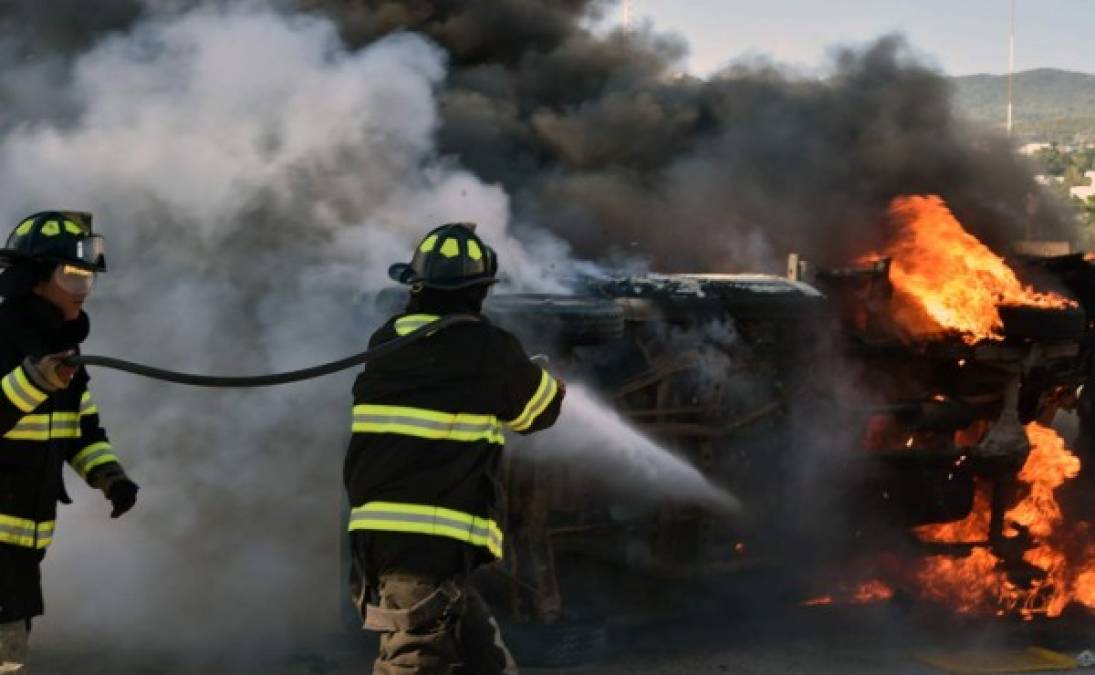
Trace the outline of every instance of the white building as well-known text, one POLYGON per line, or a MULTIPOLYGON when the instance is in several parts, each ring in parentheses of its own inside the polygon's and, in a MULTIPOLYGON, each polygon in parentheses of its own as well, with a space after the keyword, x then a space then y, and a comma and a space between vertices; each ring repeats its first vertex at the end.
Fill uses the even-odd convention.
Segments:
POLYGON ((1023 155, 1032 156, 1041 150, 1051 148, 1051 143, 1029 143, 1023 145, 1018 148, 1018 152, 1023 155))
POLYGON ((1095 170, 1088 170, 1084 175, 1088 182, 1088 185, 1071 187, 1069 190, 1071 196, 1086 202, 1090 197, 1095 196, 1095 170))

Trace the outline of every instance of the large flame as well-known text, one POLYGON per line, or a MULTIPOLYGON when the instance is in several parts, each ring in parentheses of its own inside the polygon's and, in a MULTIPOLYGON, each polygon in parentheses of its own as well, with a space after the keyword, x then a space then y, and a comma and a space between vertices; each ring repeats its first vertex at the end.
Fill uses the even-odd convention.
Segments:
MULTIPOLYGON (((1033 422, 1025 428, 1032 449, 1017 478, 1026 485, 1025 496, 1005 513, 1005 537, 1018 537, 1022 527, 1032 536, 1035 545, 1024 553, 1024 561, 1043 572, 1043 578, 1034 580, 1028 587, 1021 587, 1009 580, 1001 560, 986 546, 975 546, 967 557, 932 556, 924 560, 914 576, 924 596, 952 606, 961 613, 995 612, 1000 613, 1016 612, 1028 620, 1039 614, 1056 618, 1073 601, 1095 608, 1095 546, 1077 555, 1068 550, 1071 538, 1062 529, 1063 517, 1054 493, 1059 487, 1080 473, 1081 461, 1068 450, 1064 441, 1054 430, 1033 422)), ((956 523, 917 528, 918 537, 926 541, 952 543, 987 541, 990 507, 987 490, 979 489, 971 516, 956 523)))
POLYGON ((965 231, 939 196, 900 196, 891 203, 890 212, 898 233, 884 250, 866 257, 863 262, 891 257, 890 279, 894 287, 894 318, 912 337, 921 339, 955 332, 970 344, 981 340, 1002 338, 1003 325, 998 309, 999 305, 1021 305, 1047 307, 1065 307, 1073 304, 1064 297, 1050 293, 1040 293, 1023 286, 1007 264, 974 236, 965 231))

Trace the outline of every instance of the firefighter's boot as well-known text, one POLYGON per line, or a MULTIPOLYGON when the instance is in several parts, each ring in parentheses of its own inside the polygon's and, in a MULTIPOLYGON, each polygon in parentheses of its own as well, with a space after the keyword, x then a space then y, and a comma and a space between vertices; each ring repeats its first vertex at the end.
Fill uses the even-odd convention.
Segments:
POLYGON ((13 622, 0 624, 0 673, 18 673, 24 675, 28 672, 25 665, 29 649, 28 636, 28 628, 26 619, 13 622))

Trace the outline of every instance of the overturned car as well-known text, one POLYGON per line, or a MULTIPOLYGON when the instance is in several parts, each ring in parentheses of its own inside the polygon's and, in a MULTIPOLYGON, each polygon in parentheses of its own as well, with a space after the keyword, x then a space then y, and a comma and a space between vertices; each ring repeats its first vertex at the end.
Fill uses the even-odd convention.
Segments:
POLYGON ((521 643, 521 625, 538 626, 530 642, 543 643, 543 626, 557 627, 564 638, 553 664, 598 647, 599 634, 589 622, 615 614, 681 609, 677 588, 687 580, 723 579, 774 566, 810 582, 848 584, 855 599, 903 596, 949 605, 954 611, 1034 618, 1059 616, 1068 608, 1095 608, 1095 552, 1083 523, 1083 481, 1077 479, 1091 433, 1092 328, 1087 316, 1095 311, 1095 263, 1080 255, 999 259, 983 248, 955 254, 964 265, 988 253, 984 267, 1004 279, 1002 291, 980 266, 972 279, 935 261, 930 270, 920 269, 903 249, 865 257, 849 267, 817 270, 791 255, 787 275, 659 274, 577 279, 569 295, 496 295, 488 298, 484 313, 521 336, 530 350, 547 354, 562 377, 585 385, 630 428, 668 449, 744 503, 743 513, 724 514, 678 492, 621 488, 610 471, 592 461, 538 461, 545 449, 514 443, 505 466, 508 517, 505 561, 480 573, 477 583, 521 643), (1060 411, 1079 411, 1079 439, 1071 451, 1051 425, 1060 411), (946 283, 924 286, 918 275, 940 275, 946 283), (836 568, 846 579, 818 572, 836 568))

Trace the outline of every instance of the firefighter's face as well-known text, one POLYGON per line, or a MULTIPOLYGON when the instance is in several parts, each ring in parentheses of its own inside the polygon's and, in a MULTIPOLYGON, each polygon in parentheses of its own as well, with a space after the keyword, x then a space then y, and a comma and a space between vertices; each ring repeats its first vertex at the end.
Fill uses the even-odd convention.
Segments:
POLYGON ((62 312, 66 321, 71 321, 78 318, 81 310, 92 289, 95 278, 94 272, 68 265, 58 265, 55 269, 49 280, 41 282, 36 288, 35 292, 59 308, 62 312))

